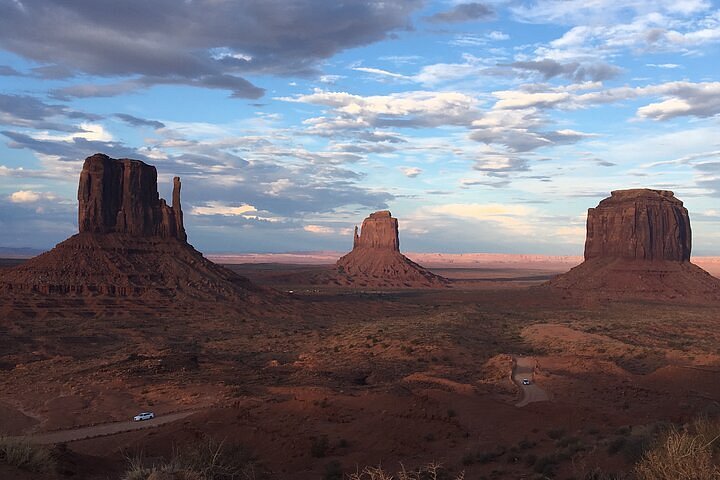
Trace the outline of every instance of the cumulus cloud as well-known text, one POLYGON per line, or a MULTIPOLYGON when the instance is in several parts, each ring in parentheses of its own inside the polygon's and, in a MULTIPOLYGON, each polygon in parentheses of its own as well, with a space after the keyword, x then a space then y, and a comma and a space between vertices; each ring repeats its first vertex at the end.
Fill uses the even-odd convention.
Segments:
POLYGON ((448 11, 439 12, 427 18, 431 23, 458 23, 479 20, 489 20, 495 17, 495 11, 489 6, 483 3, 472 2, 470 3, 462 3, 457 5, 448 11))
POLYGON ((48 65, 60 65, 69 70, 97 76, 127 78, 124 82, 99 89, 72 87, 59 91, 57 95, 74 96, 108 95, 126 92, 156 84, 181 84, 230 90, 235 97, 258 98, 264 91, 244 79, 245 74, 307 75, 316 72, 318 63, 342 50, 384 39, 394 31, 410 28, 409 15, 421 5, 420 0, 397 2, 347 2, 330 5, 321 0, 294 0, 290 6, 286 0, 250 0, 242 2, 218 2, 210 0, 179 2, 172 0, 127 0, 109 10, 101 1, 60 2, 40 0, 33 2, 5 2, 0 5, 0 47, 30 60, 48 65))
POLYGON ((20 190, 13 193, 9 195, 9 200, 13 203, 34 203, 38 202, 42 200, 52 200, 57 199, 55 195, 50 193, 38 192, 30 190, 20 190))
POLYGON ((400 167, 401 172, 406 176, 410 178, 414 178, 420 175, 423 171, 421 168, 415 167, 400 167))
POLYGON ((305 122, 315 134, 329 133, 335 130, 362 130, 375 128, 392 127, 418 128, 445 125, 463 125, 476 115, 476 99, 464 93, 456 92, 415 91, 366 97, 343 92, 328 92, 317 89, 313 94, 279 98, 289 102, 307 103, 329 107, 334 115, 308 119, 305 122))

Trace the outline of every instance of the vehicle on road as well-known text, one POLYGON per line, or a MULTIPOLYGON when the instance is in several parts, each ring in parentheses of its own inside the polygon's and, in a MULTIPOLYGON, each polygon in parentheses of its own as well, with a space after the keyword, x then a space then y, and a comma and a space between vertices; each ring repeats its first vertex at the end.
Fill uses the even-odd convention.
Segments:
POLYGON ((153 419, 156 415, 152 412, 143 412, 133 417, 134 422, 135 421, 141 421, 153 419))
POLYGON ((531 383, 529 379, 526 378, 522 380, 522 384, 525 385, 530 385, 531 383))

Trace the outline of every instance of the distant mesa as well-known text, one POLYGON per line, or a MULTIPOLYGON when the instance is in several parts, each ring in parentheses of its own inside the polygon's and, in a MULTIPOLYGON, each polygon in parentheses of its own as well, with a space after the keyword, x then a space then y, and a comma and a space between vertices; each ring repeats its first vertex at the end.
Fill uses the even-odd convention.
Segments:
POLYGON ((86 158, 80 177, 78 192, 79 211, 78 216, 79 233, 57 245, 54 249, 0 274, 0 291, 17 293, 34 292, 45 294, 64 294, 124 296, 150 296, 203 299, 249 298, 256 289, 248 280, 206 259, 187 242, 180 199, 181 179, 174 178, 173 202, 170 207, 158 194, 156 168, 139 160, 113 159, 100 153, 86 158))
POLYGON ((400 253, 399 246, 398 219, 392 217, 390 211, 379 211, 372 214, 363 221, 360 234, 355 226, 353 247, 352 251, 339 259, 336 264, 337 278, 342 284, 371 287, 400 287, 443 286, 447 284, 448 280, 432 273, 410 260, 400 253))
POLYGON ((720 281, 690 262, 692 236, 688 211, 672 192, 664 190, 631 189, 614 191, 596 207, 588 210, 584 262, 578 266, 548 282, 549 286, 566 292, 611 298, 634 297, 657 299, 703 297, 720 297, 720 281))

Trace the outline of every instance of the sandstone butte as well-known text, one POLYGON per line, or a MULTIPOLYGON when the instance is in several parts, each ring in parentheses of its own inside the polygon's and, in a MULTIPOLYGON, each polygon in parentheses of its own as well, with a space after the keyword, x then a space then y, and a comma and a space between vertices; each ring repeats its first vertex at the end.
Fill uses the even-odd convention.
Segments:
POLYGON ((79 233, 59 244, 53 249, 3 273, 0 277, 0 291, 7 293, 73 294, 88 296, 150 296, 204 299, 251 298, 257 289, 246 279, 206 259, 187 242, 180 199, 180 178, 174 178, 173 202, 170 207, 158 194, 156 168, 139 160, 113 159, 100 153, 85 159, 80 177, 78 191, 78 217, 79 233))
POLYGON ((399 244, 398 222, 389 211, 379 211, 371 214, 364 220, 360 231, 355 227, 353 246, 352 251, 339 259, 336 264, 337 274, 336 278, 342 284, 367 287, 398 287, 443 286, 447 284, 447 280, 426 270, 400 253, 399 244))
POLYGON ((614 191, 596 207, 588 210, 584 262, 571 270, 550 280, 547 285, 571 295, 575 294, 609 298, 635 297, 653 299, 713 298, 720 297, 720 281, 690 262, 691 246, 691 229, 688 211, 672 192, 663 190, 639 189, 614 191))

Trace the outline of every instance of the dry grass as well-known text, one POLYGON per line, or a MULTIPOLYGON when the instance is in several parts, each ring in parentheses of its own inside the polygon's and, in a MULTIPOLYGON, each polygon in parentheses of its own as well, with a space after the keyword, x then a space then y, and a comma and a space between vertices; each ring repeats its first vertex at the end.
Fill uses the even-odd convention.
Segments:
POLYGON ((247 452, 242 448, 236 445, 228 445, 223 441, 218 441, 211 437, 207 437, 202 441, 183 450, 175 450, 170 460, 147 466, 142 454, 127 457, 128 467, 122 480, 254 480, 256 476, 254 466, 247 452))
POLYGON ((720 441, 720 420, 711 421, 706 418, 701 418, 685 429, 681 430, 673 427, 659 439, 658 444, 644 455, 642 459, 636 464, 634 472, 638 480, 720 480, 720 467, 714 457, 720 441))
MULTIPOLYGON (((348 475, 347 480, 438 480, 450 478, 442 465, 435 463, 431 463, 423 467, 409 471, 401 463, 401 470, 394 474, 385 470, 381 466, 375 467, 369 466, 360 471, 348 475)), ((453 478, 455 480, 464 480, 464 472, 462 472, 453 478)))
POLYGON ((35 445, 23 440, 14 439, 0 436, 0 462, 28 471, 40 473, 51 472, 55 470, 56 466, 56 462, 49 449, 41 446, 35 445))

